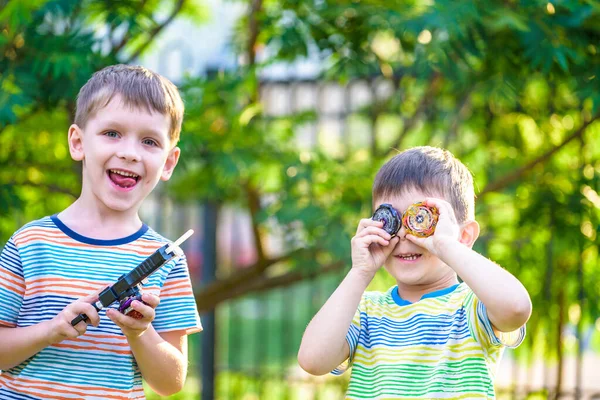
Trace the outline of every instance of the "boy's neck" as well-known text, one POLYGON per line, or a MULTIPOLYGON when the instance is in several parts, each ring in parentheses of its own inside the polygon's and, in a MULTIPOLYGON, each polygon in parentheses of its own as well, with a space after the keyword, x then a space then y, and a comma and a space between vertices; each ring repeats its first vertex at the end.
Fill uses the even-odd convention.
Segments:
POLYGON ((110 210, 98 210, 97 208, 85 206, 84 202, 80 198, 67 208, 58 214, 58 218, 70 229, 83 236, 95 239, 104 240, 108 240, 117 239, 129 236, 137 232, 143 225, 137 212, 117 212, 110 210))
POLYGON ((456 274, 450 274, 437 281, 422 285, 408 285, 398 282, 398 293, 401 298, 412 303, 418 302, 424 295, 451 287, 459 283, 456 274))

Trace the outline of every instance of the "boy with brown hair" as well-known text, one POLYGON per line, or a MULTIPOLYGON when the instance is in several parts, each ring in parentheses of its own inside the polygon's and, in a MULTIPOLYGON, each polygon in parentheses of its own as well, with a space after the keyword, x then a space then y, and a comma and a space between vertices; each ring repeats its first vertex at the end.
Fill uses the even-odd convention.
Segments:
POLYGON ((309 324, 304 334, 298 356, 301 367, 311 374, 342 373, 352 363, 352 372, 346 399, 466 398, 494 398, 494 375, 504 348, 519 346, 525 334, 525 324, 531 313, 530 297, 522 284, 506 270, 471 249, 479 234, 479 226, 474 217, 474 198, 473 179, 467 168, 448 151, 432 147, 416 147, 398 154, 379 170, 373 186, 373 205, 377 210, 373 218, 361 220, 352 242, 352 267, 346 277, 309 324), (398 283, 385 292, 364 292, 382 264, 398 283))
POLYGON ((165 78, 142 67, 115 64, 95 73, 79 92, 75 120, 67 132, 71 158, 82 163, 82 191, 78 199, 62 212, 27 224, 16 232, 6 244, 0 258, 0 371, 0 397, 14 399, 55 398, 144 398, 142 378, 159 394, 168 395, 181 391, 187 374, 187 335, 202 330, 193 295, 185 257, 170 261, 148 278, 141 301, 134 301, 131 306, 141 318, 127 316, 112 308, 97 311, 92 305, 99 291, 112 284, 168 241, 141 221, 138 212, 143 201, 160 180, 169 180, 179 159, 180 150, 176 145, 180 135, 184 106, 176 87, 165 78), (87 314, 91 327, 82 322, 72 327, 71 322, 78 314, 87 314))

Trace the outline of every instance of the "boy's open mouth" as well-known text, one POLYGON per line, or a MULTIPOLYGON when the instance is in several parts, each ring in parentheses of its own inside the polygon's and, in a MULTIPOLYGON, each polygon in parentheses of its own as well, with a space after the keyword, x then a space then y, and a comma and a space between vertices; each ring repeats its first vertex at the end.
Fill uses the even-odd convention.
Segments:
POLYGON ((126 171, 115 169, 111 169, 107 171, 110 180, 116 185, 123 188, 130 188, 136 185, 140 178, 140 176, 134 173, 126 171))
POLYGON ((399 254, 394 257, 396 257, 402 260, 407 261, 414 261, 421 257, 422 255, 423 254, 413 253, 407 253, 405 254, 399 254))

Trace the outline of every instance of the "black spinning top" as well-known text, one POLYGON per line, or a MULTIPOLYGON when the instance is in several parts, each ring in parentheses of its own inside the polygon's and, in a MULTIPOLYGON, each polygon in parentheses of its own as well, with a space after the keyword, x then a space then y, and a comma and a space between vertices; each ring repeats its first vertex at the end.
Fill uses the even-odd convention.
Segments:
POLYGON ((397 212, 390 204, 384 203, 379 206, 373 214, 372 219, 376 221, 383 221, 383 229, 387 232, 392 236, 396 235, 396 234, 400 229, 402 225, 402 221, 397 212))

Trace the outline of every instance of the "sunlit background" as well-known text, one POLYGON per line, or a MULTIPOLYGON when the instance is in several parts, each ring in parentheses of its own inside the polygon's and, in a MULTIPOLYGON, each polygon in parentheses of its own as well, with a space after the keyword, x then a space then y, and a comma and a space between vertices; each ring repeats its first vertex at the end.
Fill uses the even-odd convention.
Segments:
MULTIPOLYGON (((370 188, 376 170, 399 150, 420 144, 447 147, 471 169, 476 181, 477 217, 483 231, 474 248, 513 272, 528 288, 535 306, 524 345, 506 353, 497 374, 498 398, 600 398, 600 260, 599 256, 600 190, 600 1, 439 1, 159 0, 83 1, 69 0, 0 0, 0 245, 25 222, 61 211, 80 194, 80 167, 69 158, 66 136, 78 90, 95 70, 119 62, 143 65, 172 79, 179 87, 187 108, 181 139, 182 159, 172 180, 159 186, 143 206, 142 217, 151 227, 173 239, 191 227, 197 232, 185 245, 205 332, 190 336, 190 374, 184 391, 171 399, 342 399, 349 376, 310 377, 297 366, 296 355, 304 328, 350 268, 350 239, 359 219, 371 215, 370 188)), ((395 283, 382 270, 370 287, 383 291, 395 283)), ((160 398, 147 388, 148 399, 160 398)))

